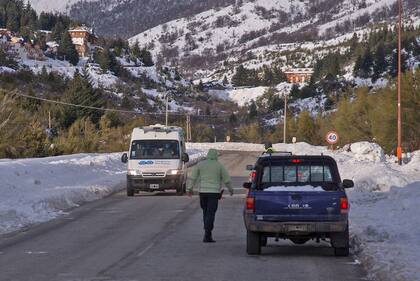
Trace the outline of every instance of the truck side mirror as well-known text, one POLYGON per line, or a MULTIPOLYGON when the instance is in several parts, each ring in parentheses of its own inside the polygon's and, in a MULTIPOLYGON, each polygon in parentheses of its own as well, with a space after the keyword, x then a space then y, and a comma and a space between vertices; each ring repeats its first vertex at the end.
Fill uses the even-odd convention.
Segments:
POLYGON ((128 161, 128 157, 127 153, 124 153, 121 158, 121 162, 123 163, 127 163, 128 161))
POLYGON ((247 165, 246 168, 246 170, 250 171, 254 170, 254 165, 247 165))
POLYGON ((243 188, 247 189, 251 189, 252 185, 252 183, 250 182, 247 182, 243 183, 243 188))
POLYGON ((189 155, 187 153, 183 153, 182 156, 182 161, 185 163, 189 162, 189 155))
POLYGON ((353 181, 348 179, 344 179, 342 184, 345 189, 354 187, 354 183, 353 181))

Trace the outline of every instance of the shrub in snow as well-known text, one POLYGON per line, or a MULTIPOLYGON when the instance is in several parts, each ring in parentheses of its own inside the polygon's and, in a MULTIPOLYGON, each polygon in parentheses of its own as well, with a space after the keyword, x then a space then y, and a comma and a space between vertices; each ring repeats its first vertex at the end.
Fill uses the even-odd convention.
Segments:
POLYGON ((385 154, 383 150, 379 145, 375 143, 365 142, 358 142, 350 145, 350 150, 354 155, 356 159, 361 160, 368 160, 376 162, 384 162, 385 160, 385 154))

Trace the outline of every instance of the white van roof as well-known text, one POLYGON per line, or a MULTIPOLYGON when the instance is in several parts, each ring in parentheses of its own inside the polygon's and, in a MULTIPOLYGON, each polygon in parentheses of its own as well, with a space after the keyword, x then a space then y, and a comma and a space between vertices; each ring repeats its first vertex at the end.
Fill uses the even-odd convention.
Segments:
POLYGON ((166 127, 166 126, 160 124, 156 124, 156 125, 145 126, 145 127, 134 128, 132 134, 132 139, 174 139, 181 140, 184 136, 184 130, 180 127, 170 126, 166 127))

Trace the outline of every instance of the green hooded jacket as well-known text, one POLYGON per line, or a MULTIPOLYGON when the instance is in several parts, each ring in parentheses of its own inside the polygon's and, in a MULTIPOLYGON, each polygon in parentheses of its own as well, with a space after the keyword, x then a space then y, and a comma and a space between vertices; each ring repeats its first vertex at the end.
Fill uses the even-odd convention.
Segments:
POLYGON ((193 168, 192 175, 187 188, 187 192, 192 192, 193 188, 199 183, 200 186, 199 191, 201 193, 220 193, 222 188, 222 184, 225 184, 228 189, 232 194, 233 190, 229 174, 225 168, 218 160, 217 154, 217 150, 211 148, 208 152, 206 160, 199 163, 193 168))

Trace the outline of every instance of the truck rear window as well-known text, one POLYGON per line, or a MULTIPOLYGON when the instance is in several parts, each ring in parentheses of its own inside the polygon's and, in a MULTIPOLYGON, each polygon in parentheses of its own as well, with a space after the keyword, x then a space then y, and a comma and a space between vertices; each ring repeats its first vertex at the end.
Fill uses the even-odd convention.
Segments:
POLYGON ((270 183, 318 183, 323 182, 328 183, 332 183, 333 179, 330 167, 327 165, 273 165, 269 166, 265 166, 262 171, 261 184, 270 183))

